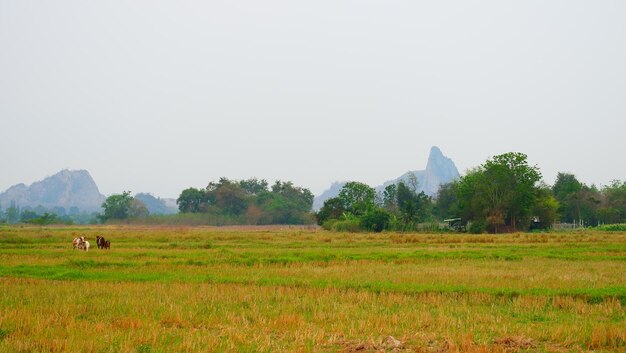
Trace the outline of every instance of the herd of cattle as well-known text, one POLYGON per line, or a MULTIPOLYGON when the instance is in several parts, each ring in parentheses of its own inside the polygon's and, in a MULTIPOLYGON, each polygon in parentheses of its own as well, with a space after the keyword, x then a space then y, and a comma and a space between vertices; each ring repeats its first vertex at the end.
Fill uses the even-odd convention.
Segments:
MULTIPOLYGON (((89 241, 87 241, 85 236, 79 236, 81 237, 74 238, 72 243, 73 249, 88 251, 90 247, 90 245, 89 241)), ((105 238, 100 236, 96 236, 96 240, 97 246, 100 249, 105 249, 109 250, 110 248, 110 241, 106 240, 105 239, 105 238)))

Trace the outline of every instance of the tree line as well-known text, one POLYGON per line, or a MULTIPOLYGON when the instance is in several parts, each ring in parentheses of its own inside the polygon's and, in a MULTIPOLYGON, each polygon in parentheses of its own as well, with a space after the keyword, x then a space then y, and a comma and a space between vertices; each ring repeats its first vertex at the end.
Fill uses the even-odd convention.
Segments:
POLYGON ((69 225, 76 224, 83 224, 96 221, 97 213, 93 212, 89 213, 88 212, 80 211, 78 207, 70 207, 69 212, 63 207, 58 206, 50 208, 46 208, 40 205, 34 208, 29 206, 19 207, 15 202, 11 202, 8 208, 4 209, 0 206, 0 224, 4 223, 13 224, 19 223, 40 225, 61 224, 69 225))
POLYGON ((182 191, 177 200, 180 214, 174 215, 154 216, 151 221, 147 208, 141 202, 126 192, 108 197, 102 206, 103 212, 100 218, 103 222, 114 220, 126 220, 139 219, 146 222, 155 221, 162 221, 166 223, 175 223, 180 220, 192 220, 197 219, 196 214, 202 220, 212 223, 219 219, 219 224, 245 224, 256 225, 279 224, 310 224, 315 222, 311 210, 314 196, 308 189, 295 185, 291 182, 276 181, 271 187, 265 179, 254 178, 236 181, 223 177, 215 182, 211 182, 204 188, 197 188, 191 187, 182 191))
POLYGON ((360 182, 349 182, 343 187, 338 196, 327 200, 316 215, 318 224, 327 229, 357 231, 416 231, 431 223, 430 230, 436 229, 443 220, 455 228, 477 233, 488 232, 497 233, 551 228, 555 222, 575 223, 590 226, 602 224, 626 222, 626 182, 615 181, 601 189, 581 183, 573 174, 559 172, 555 184, 551 187, 542 182, 542 176, 538 167, 529 165, 525 154, 512 152, 493 157, 481 165, 471 170, 457 181, 441 186, 436 196, 432 198, 417 190, 416 181, 411 179, 387 186, 382 192, 376 193, 372 187, 360 182))
MULTIPOLYGON (((128 191, 109 196, 102 205, 102 212, 89 221, 102 223, 119 221, 151 224, 203 224, 220 225, 312 224, 316 222, 327 229, 342 231, 407 231, 436 230, 442 227, 478 233, 487 232, 493 233, 547 229, 560 222, 587 226, 626 223, 626 182, 616 180, 602 188, 582 183, 571 173, 559 173, 554 184, 550 186, 544 183, 539 167, 529 165, 525 154, 513 152, 491 157, 481 165, 470 170, 458 180, 441 186, 434 198, 419 191, 417 178, 412 174, 408 179, 386 186, 380 193, 365 183, 354 181, 346 183, 337 197, 327 199, 319 212, 312 212, 313 195, 307 188, 296 186, 291 182, 276 181, 271 187, 265 179, 232 180, 224 177, 210 183, 204 188, 191 187, 182 191, 177 200, 179 214, 151 216, 146 205, 128 191)), ((0 221, 14 223, 18 221, 39 224, 61 223, 69 220, 50 213, 38 215, 31 211, 11 207, 4 212, 0 211, 0 221)))

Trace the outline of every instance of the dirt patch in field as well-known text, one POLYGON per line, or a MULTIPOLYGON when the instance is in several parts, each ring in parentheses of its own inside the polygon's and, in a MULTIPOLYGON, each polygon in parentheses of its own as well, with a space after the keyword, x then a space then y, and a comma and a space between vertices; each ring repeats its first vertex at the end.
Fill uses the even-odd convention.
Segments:
POLYGON ((520 349, 525 349, 536 348, 536 342, 531 338, 520 336, 507 336, 500 338, 494 340, 494 344, 498 345, 502 347, 507 351, 516 351, 520 349))
POLYGON ((377 352, 403 352, 408 351, 408 349, 403 342, 397 339, 392 336, 387 336, 386 338, 380 341, 368 340, 370 341, 351 341, 347 340, 338 342, 339 345, 343 347, 342 352, 347 353, 354 353, 377 352))

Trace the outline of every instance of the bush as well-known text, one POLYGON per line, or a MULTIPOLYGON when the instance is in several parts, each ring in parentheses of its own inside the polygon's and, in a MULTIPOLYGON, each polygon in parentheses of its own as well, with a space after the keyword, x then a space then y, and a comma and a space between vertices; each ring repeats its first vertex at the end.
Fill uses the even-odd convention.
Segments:
POLYGON ((610 224, 606 225, 602 225, 595 228, 597 230, 606 231, 625 232, 626 232, 626 224, 610 224))
POLYGON ((335 223, 339 220, 335 219, 329 219, 322 223, 321 226, 324 230, 330 231, 333 230, 335 223))
POLYGON ((359 218, 349 218, 351 219, 338 220, 334 219, 326 221, 322 225, 323 229, 328 230, 340 232, 357 232, 361 231, 361 226, 359 218))
POLYGON ((361 224, 363 228, 369 231, 380 232, 385 229, 387 229, 389 225, 390 217, 389 213, 382 209, 376 209, 369 211, 363 216, 361 220, 361 224))
POLYGON ((479 234, 484 233, 486 229, 486 225, 484 221, 472 221, 469 228, 469 232, 473 234, 479 234))

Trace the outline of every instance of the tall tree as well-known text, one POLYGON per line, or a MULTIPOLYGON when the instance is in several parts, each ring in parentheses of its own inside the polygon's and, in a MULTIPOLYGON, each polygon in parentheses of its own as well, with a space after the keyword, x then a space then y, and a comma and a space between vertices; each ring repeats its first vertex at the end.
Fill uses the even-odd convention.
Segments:
POLYGON ((382 198, 382 207, 386 210, 391 213, 395 213, 398 211, 397 194, 397 184, 390 184, 384 188, 382 198))
POLYGON ((342 202, 345 210, 357 216, 365 214, 366 212, 375 207, 375 190, 366 184, 352 181, 345 184, 339 193, 338 197, 342 202))
POLYGON ((247 180, 243 180, 239 181, 239 185, 247 194, 252 195, 256 195, 260 194, 264 192, 268 192, 268 182, 264 179, 251 178, 247 180))
POLYGON ((212 193, 215 200, 215 205, 227 214, 235 215, 239 215, 245 212, 248 206, 248 199, 245 192, 239 185, 232 183, 227 183, 220 186, 212 193))
POLYGON ((541 185, 538 189, 536 202, 534 204, 532 210, 532 214, 534 217, 534 227, 548 229, 558 220, 559 201, 553 196, 552 191, 548 186, 541 185))
POLYGON ((114 219, 121 220, 129 218, 130 215, 131 205, 133 201, 130 191, 125 191, 121 194, 115 194, 108 197, 106 199, 102 206, 104 213, 100 217, 103 222, 104 222, 110 219, 114 219))
POLYGON ((293 204, 293 207, 296 207, 298 211, 303 212, 310 212, 313 202, 314 196, 309 189, 295 186, 291 181, 283 182, 279 180, 271 187, 272 192, 283 196, 290 200, 293 204))
POLYGON ((493 206, 492 211, 497 215, 506 215, 508 223, 514 232, 517 228, 519 221, 526 222, 530 221, 531 212, 537 193, 537 184, 541 179, 541 174, 539 170, 536 166, 529 166, 527 162, 527 156, 522 153, 512 152, 496 156, 486 162, 483 166, 485 173, 490 185, 485 185, 493 202, 493 206))
POLYGON ((185 213, 195 213, 202 212, 207 197, 205 192, 201 190, 194 188, 188 188, 183 190, 177 200, 178 207, 180 212, 185 213))
POLYGON ((344 206, 344 202, 338 197, 334 197, 326 200, 324 204, 316 214, 317 224, 321 225, 325 222, 331 219, 339 219, 343 214, 346 210, 344 206))
POLYGON ((603 206, 601 210, 603 214, 603 219, 598 219, 604 223, 617 223, 626 222, 626 183, 618 180, 613 180, 610 185, 606 186, 602 189, 603 198, 604 198, 603 206))
POLYGON ((592 185, 591 187, 584 185, 581 189, 570 195, 566 198, 566 200, 568 207, 568 214, 570 214, 573 222, 578 222, 587 225, 596 225, 598 222, 598 211, 602 202, 602 195, 596 187, 592 185))
POLYGON ((397 185, 397 203, 400 217, 404 224, 405 229, 411 224, 425 221, 429 212, 430 198, 422 192, 418 194, 416 193, 414 188, 405 184, 404 182, 399 182, 397 185))
POLYGON ((440 186, 436 196, 434 209, 436 210, 434 212, 439 219, 454 218, 460 217, 459 202, 457 192, 458 182, 452 182, 440 186))
POLYGON ((537 199, 538 189, 537 183, 541 180, 541 174, 536 166, 529 166, 527 162, 527 155, 520 153, 506 153, 492 158, 479 167, 471 171, 459 181, 457 192, 459 199, 459 208, 465 219, 471 221, 485 224, 491 231, 499 232, 503 226, 514 231, 519 228, 526 228, 530 223, 533 207, 537 199))
POLYGON ((584 185, 578 180, 574 174, 559 172, 556 179, 555 183, 552 188, 553 193, 555 197, 559 202, 563 202, 566 198, 568 196, 582 189, 584 185))
POLYGON ((556 179, 555 183, 552 188, 553 195, 559 203, 559 214, 562 221, 570 223, 574 222, 577 219, 579 219, 579 213, 574 204, 578 202, 579 197, 575 196, 574 195, 582 190, 586 186, 578 180, 574 174, 559 172, 556 179))
POLYGON ((472 221, 475 224, 484 224, 488 213, 489 200, 487 196, 481 189, 484 188, 487 183, 485 180, 485 172, 479 167, 477 167, 468 171, 459 181, 456 190, 458 201, 459 214, 464 222, 472 221))
POLYGON ((308 189, 294 186, 292 182, 288 182, 276 181, 272 188, 271 193, 263 194, 258 200, 259 205, 265 210, 267 214, 271 215, 271 223, 276 224, 301 224, 310 221, 310 217, 309 213, 311 209, 313 201, 313 194, 308 189))

